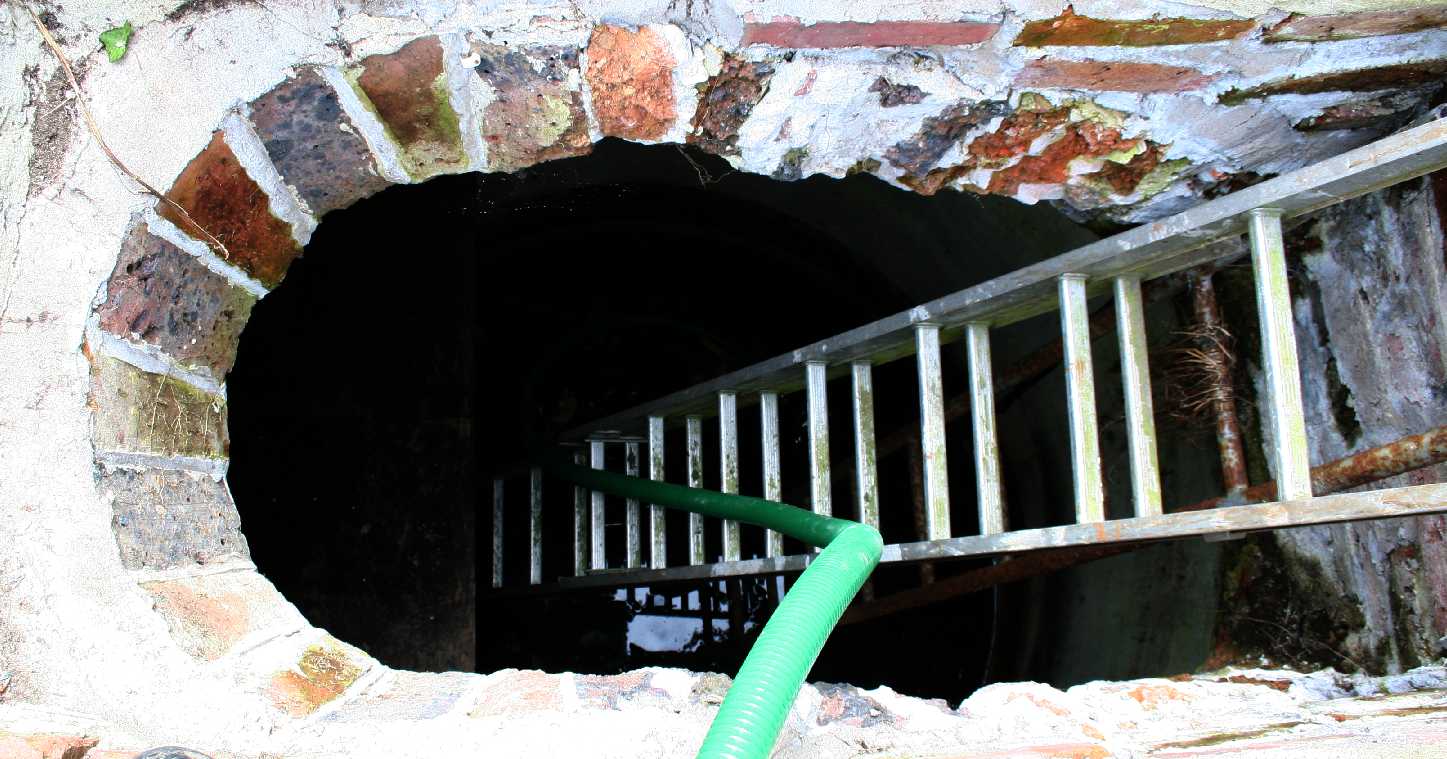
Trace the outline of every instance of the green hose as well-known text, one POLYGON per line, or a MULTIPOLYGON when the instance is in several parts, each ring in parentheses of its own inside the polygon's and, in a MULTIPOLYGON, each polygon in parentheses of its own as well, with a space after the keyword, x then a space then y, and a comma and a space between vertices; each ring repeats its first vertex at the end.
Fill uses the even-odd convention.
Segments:
POLYGON ((768 759, 791 706, 828 635, 880 559, 883 546, 879 531, 867 525, 819 515, 801 508, 759 498, 720 493, 637 478, 558 461, 547 466, 553 475, 590 489, 686 511, 763 526, 823 549, 803 572, 764 627, 742 665, 697 755, 698 759, 768 759))

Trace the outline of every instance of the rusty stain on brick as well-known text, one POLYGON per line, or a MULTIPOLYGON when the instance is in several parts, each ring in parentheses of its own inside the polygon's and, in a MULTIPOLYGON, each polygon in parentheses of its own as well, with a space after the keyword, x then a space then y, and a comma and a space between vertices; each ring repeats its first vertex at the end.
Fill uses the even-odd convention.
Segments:
POLYGON ((745 24, 741 46, 766 45, 785 48, 807 48, 822 49, 856 47, 900 47, 955 46, 978 44, 991 38, 999 28, 999 24, 974 22, 937 22, 929 21, 821 22, 805 26, 799 20, 776 20, 768 22, 745 24))
POLYGON ((1281 79, 1243 89, 1234 88, 1220 95, 1219 102, 1226 105, 1236 105, 1251 99, 1263 98, 1280 94, 1312 94, 1326 92, 1371 91, 1392 89, 1439 83, 1447 74, 1447 59, 1440 59, 1353 70, 1329 72, 1319 74, 1281 79))
POLYGON ((1103 182, 1110 187, 1113 192, 1119 195, 1127 195, 1133 192, 1143 179, 1160 165, 1165 147, 1147 140, 1145 149, 1134 156, 1126 163, 1107 161, 1102 168, 1087 177, 1103 182))
POLYGON ((1255 22, 1248 20, 1197 19, 1176 17, 1138 20, 1116 19, 1099 19, 1075 14, 1073 6, 1068 6, 1058 17, 1027 22, 1011 45, 1034 47, 1057 46, 1116 46, 1137 47, 1207 43, 1236 38, 1253 28, 1255 22))
POLYGON ((580 89, 570 83, 579 67, 577 47, 543 46, 518 50, 499 45, 475 44, 472 49, 480 58, 474 70, 481 79, 493 88, 495 98, 485 107, 481 121, 481 135, 488 148, 489 168, 501 171, 512 171, 548 160, 585 154, 592 148, 580 89))
POLYGON ((1125 61, 1078 61, 1047 58, 1032 61, 1021 70, 1014 82, 1016 88, 1047 88, 1134 92, 1177 92, 1199 89, 1213 82, 1216 77, 1196 69, 1165 64, 1125 61))
POLYGON ((144 224, 136 224, 123 241, 117 264, 106 285, 106 298, 97 309, 101 329, 119 337, 140 340, 157 347, 183 364, 208 367, 216 378, 224 377, 232 366, 239 337, 256 300, 254 296, 207 269, 194 257, 149 232, 144 224))
POLYGON ((251 103, 250 119, 277 169, 318 217, 382 190, 389 184, 377 171, 368 147, 342 109, 337 94, 313 69, 302 69, 296 76, 283 82, 251 103))
POLYGON ((960 143, 969 131, 1006 112, 1007 106, 1003 101, 960 102, 949 107, 937 116, 924 119, 918 132, 911 138, 898 143, 886 151, 884 158, 896 167, 904 170, 907 175, 922 176, 937 165, 946 152, 960 143))
POLYGON ((208 146, 189 163, 167 192, 166 197, 184 209, 192 220, 187 220, 169 203, 157 203, 157 212, 196 239, 208 241, 207 232, 221 242, 226 250, 216 249, 216 253, 269 287, 279 284, 292 260, 302 253, 288 224, 271 213, 268 196, 246 172, 224 140, 222 133, 217 130, 208 146))
POLYGON ((1312 15, 1294 14, 1264 31, 1263 40, 1269 43, 1297 41, 1329 41, 1409 33, 1447 26, 1447 7, 1436 6, 1392 11, 1374 11, 1329 15, 1312 15))
POLYGON ((297 662, 296 668, 276 673, 272 676, 270 694, 274 705, 295 717, 304 717, 339 696, 362 675, 363 669, 351 660, 348 652, 335 640, 329 638, 325 641, 308 647, 297 662))
POLYGON ((594 29, 587 50, 586 78, 590 87, 594 113, 602 134, 630 139, 655 140, 662 138, 676 120, 676 107, 673 89, 673 68, 676 62, 667 42, 660 33, 647 26, 635 30, 603 24, 594 29))
POLYGON ((867 91, 879 93, 879 101, 881 106, 886 108, 909 104, 916 104, 922 102, 927 95, 919 86, 893 83, 880 75, 867 91))
POLYGON ((93 360, 90 404, 95 409, 94 442, 99 451, 132 452, 167 456, 180 455, 208 458, 225 458, 229 449, 224 397, 211 395, 172 377, 147 372, 111 358, 98 357, 93 360))
POLYGON ((430 36, 414 40, 393 53, 368 56, 350 73, 356 86, 402 150, 402 157, 409 172, 419 179, 466 165, 466 158, 461 139, 459 119, 451 104, 442 61, 443 50, 438 37, 430 36))
POLYGON ((692 121, 693 129, 686 141, 716 155, 736 155, 739 129, 768 90, 769 81, 774 71, 773 66, 766 62, 752 62, 727 54, 719 72, 699 86, 700 93, 698 106, 692 121))

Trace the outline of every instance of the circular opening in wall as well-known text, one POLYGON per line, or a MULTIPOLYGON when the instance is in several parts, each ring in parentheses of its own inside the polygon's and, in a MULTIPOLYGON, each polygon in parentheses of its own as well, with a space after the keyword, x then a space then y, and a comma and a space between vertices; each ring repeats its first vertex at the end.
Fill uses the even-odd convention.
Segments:
MULTIPOLYGON (((609 140, 588 156, 549 163, 512 175, 459 175, 393 188, 327 217, 281 286, 256 306, 228 381, 232 452, 229 478, 257 566, 311 621, 395 667, 426 670, 522 668, 612 672, 653 664, 733 671, 777 590, 765 581, 672 591, 682 599, 719 595, 710 612, 673 616, 644 613, 633 594, 598 592, 498 599, 488 594, 491 477, 525 463, 567 428, 726 373, 1068 249, 1084 235, 1051 209, 950 193, 923 199, 864 176, 784 182, 732 172, 724 161, 675 146, 646 147, 609 140)), ((952 697, 979 684, 984 657, 959 652, 988 649, 993 606, 988 595, 919 623, 916 644, 885 671, 833 653, 879 647, 884 630, 843 631, 820 661, 814 676, 952 697), (929 657, 945 647, 959 665, 940 669, 929 657)), ((571 493, 548 492, 544 520, 545 578, 571 573, 571 493)), ((807 503, 802 454, 804 409, 786 400, 781 410, 787 502, 807 503)), ((890 389, 900 408, 879 407, 881 430, 914 423, 913 368, 897 361, 876 374, 878 398, 890 389)), ((884 516, 886 540, 911 540, 915 524, 906 506, 884 516)), ((904 505, 910 497, 902 459, 887 498, 904 505)), ((526 583, 525 551, 507 557, 505 574, 526 583)), ((507 522, 508 545, 526 546, 524 517, 507 522)), ((760 536, 746 539, 744 553, 763 552, 760 536)), ((848 395, 832 393, 843 405, 832 413, 848 419, 848 395)))

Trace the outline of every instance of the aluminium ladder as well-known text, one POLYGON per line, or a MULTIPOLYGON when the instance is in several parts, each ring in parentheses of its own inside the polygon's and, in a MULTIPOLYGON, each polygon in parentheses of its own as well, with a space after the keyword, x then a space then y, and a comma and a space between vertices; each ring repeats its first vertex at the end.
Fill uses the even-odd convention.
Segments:
MULTIPOLYGON (((779 397, 802 390, 806 395, 811 508, 824 516, 832 513, 826 382, 833 377, 850 377, 854 432, 853 469, 859 519, 878 528, 879 518, 871 367, 914 355, 918 367, 927 541, 884 546, 883 563, 1008 554, 1046 548, 1168 539, 1447 511, 1447 483, 1313 497, 1280 221, 1447 167, 1447 118, 1440 118, 1354 150, 771 359, 569 431, 564 440, 587 447, 574 453, 574 462, 602 470, 607 446, 623 445, 626 474, 646 477, 663 480, 665 428, 681 419, 687 446, 687 486, 703 487, 703 417, 719 417, 721 491, 738 493, 738 418, 740 399, 756 402, 761 421, 763 498, 780 500, 779 397), (1272 463, 1278 487, 1278 501, 1179 513, 1163 513, 1147 361, 1141 282, 1219 260, 1231 254, 1213 241, 1248 234, 1260 320, 1272 463), (1058 309, 1062 325, 1076 522, 1067 526, 1008 530, 1001 486, 990 356, 990 330, 1058 309), (1125 397, 1133 518, 1106 519, 1086 299, 1106 293, 1115 299, 1125 397), (940 344, 965 340, 980 525, 963 536, 950 519, 940 344)), ((574 487, 574 576, 559 578, 557 588, 613 587, 801 572, 817 554, 784 555, 782 536, 769 532, 764 557, 741 557, 738 522, 722 522, 722 555, 712 563, 704 553, 705 518, 690 513, 687 556, 671 562, 665 539, 665 508, 626 502, 626 555, 611 566, 605 550, 605 494, 574 487)), ((529 504, 529 579, 522 591, 542 589, 542 470, 525 472, 529 504)), ((493 488, 492 587, 503 588, 504 479, 493 488)))

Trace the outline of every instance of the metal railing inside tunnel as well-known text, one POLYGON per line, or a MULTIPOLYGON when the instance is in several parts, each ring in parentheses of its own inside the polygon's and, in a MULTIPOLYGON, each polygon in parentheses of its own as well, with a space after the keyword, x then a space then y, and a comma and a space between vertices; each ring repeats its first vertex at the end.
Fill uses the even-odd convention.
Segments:
MULTIPOLYGON (((918 562, 1069 547, 1085 547, 1447 511, 1447 485, 1436 484, 1313 497, 1281 221, 1447 166, 1447 119, 1440 118, 1368 145, 803 348, 570 431, 567 441, 587 447, 570 461, 548 462, 546 472, 573 485, 573 575, 545 586, 542 559, 542 467, 528 472, 530 582, 517 593, 802 572, 751 652, 718 718, 752 726, 759 710, 787 708, 827 634, 870 571, 850 563, 871 553, 881 562, 918 562), (1163 508, 1146 347, 1143 282, 1236 256, 1232 248, 1211 243, 1244 233, 1248 237, 1260 325, 1265 398, 1263 421, 1276 480, 1276 501, 1170 513, 1163 508), (1053 310, 1060 313, 1075 523, 1034 529, 1010 530, 1002 491, 990 341, 992 330, 1053 310), (925 512, 923 541, 880 546, 872 367, 912 356, 917 366, 921 455, 917 469, 925 512), (1112 520, 1106 514, 1087 299, 1109 295, 1114 301, 1124 389, 1132 517, 1112 520), (962 536, 950 519, 941 344, 964 340, 979 525, 962 536), (852 395, 854 523, 833 518, 827 386, 831 379, 847 380, 852 395), (810 509, 781 505, 779 400, 782 394, 804 393, 810 509), (762 499, 739 495, 739 408, 756 404, 760 425, 762 499), (605 493, 626 499, 625 554, 613 569, 607 554, 605 493), (664 483, 665 432, 681 429, 686 438, 686 486, 664 483), (671 563, 665 534, 667 507, 689 511, 686 561, 671 563), (704 490, 703 420, 718 417, 719 492, 704 490), (740 521, 767 529, 762 556, 741 556, 740 521), (721 554, 711 564, 705 550, 706 517, 721 520, 721 554), (784 556, 782 533, 826 550, 784 556), (624 474, 604 471, 608 446, 623 446, 624 474), (758 646, 789 635, 795 653, 762 655, 758 646), (825 621, 816 639, 799 635, 797 626, 825 621), (824 568, 839 573, 837 588, 818 585, 824 568), (843 559, 834 547, 847 534, 851 559, 843 559), (771 683, 767 698, 745 681, 771 683)), ((748 728, 748 737, 717 737, 718 722, 705 744, 706 756, 767 756, 778 728, 748 728)), ((499 479, 493 502, 493 587, 503 588, 503 488, 499 479)))

